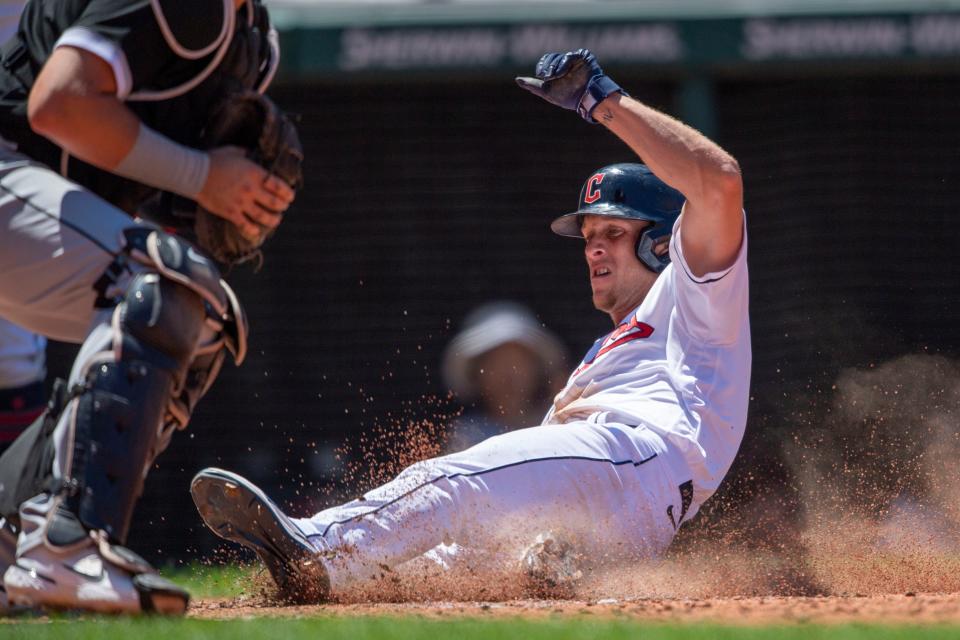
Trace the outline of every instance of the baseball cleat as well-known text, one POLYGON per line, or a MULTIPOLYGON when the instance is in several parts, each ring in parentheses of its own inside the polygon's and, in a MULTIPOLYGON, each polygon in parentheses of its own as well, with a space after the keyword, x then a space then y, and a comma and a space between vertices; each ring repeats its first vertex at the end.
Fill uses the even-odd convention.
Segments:
POLYGON ((266 566, 278 588, 282 598, 291 603, 315 603, 327 600, 329 593, 329 578, 317 551, 288 517, 256 486, 238 474, 215 468, 207 468, 199 472, 192 480, 191 493, 196 506, 206 525, 218 536, 253 550, 266 566))
POLYGON ((125 614, 156 613, 170 615, 184 615, 189 602, 189 593, 159 576, 154 568, 132 551, 109 542, 104 533, 86 530, 75 516, 61 506, 58 498, 42 494, 25 502, 20 508, 21 532, 14 561, 5 571, 3 581, 10 607, 50 610, 75 610, 125 614))
POLYGON ((570 543, 550 532, 538 535, 533 544, 526 548, 521 559, 521 572, 532 594, 541 597, 569 598, 573 596, 577 585, 583 577, 582 571, 578 568, 581 558, 570 543))

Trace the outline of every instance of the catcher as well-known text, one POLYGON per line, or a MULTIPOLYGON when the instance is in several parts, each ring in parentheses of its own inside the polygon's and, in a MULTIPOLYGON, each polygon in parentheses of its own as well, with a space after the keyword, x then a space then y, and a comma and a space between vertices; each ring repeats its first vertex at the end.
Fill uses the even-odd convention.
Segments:
POLYGON ((4 576, 0 605, 116 612, 184 613, 189 597, 123 545, 146 474, 175 431, 186 428, 195 405, 212 384, 228 354, 237 365, 245 358, 247 328, 241 304, 220 275, 220 267, 249 260, 281 221, 299 186, 302 154, 294 127, 264 95, 278 64, 279 44, 261 0, 32 0, 26 7, 16 35, 2 49, 0 84, 0 316, 55 339, 82 344, 67 383, 59 383, 42 416, 7 450, 0 462, 0 574, 4 576))

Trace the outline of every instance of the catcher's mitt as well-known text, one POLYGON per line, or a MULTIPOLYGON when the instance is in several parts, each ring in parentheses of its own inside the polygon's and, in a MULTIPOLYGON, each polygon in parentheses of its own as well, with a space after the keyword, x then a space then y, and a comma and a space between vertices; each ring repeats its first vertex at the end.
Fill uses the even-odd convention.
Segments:
MULTIPOLYGON (((210 122, 202 137, 202 145, 207 149, 224 146, 237 146, 247 149, 249 158, 286 182, 295 190, 302 184, 302 169, 303 153, 296 128, 290 119, 266 96, 253 91, 230 95, 212 112, 210 122)), ((242 263, 259 256, 261 246, 272 234, 272 229, 261 226, 261 232, 254 240, 243 236, 235 225, 197 205, 194 229, 198 245, 220 263, 230 266, 242 263)))

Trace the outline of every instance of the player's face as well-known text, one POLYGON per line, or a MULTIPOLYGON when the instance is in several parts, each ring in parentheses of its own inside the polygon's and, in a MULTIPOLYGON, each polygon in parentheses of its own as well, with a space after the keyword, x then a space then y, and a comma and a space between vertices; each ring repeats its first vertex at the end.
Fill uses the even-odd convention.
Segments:
POLYGON ((640 304, 656 278, 656 274, 644 267, 635 254, 635 245, 642 229, 652 223, 599 216, 586 216, 581 229, 586 242, 585 253, 593 295, 593 302, 596 308, 608 313, 616 324, 632 310, 640 304))

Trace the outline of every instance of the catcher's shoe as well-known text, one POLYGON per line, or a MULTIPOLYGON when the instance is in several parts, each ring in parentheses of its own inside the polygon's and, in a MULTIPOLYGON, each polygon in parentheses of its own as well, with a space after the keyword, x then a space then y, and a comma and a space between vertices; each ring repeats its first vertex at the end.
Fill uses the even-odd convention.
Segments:
POLYGON ((11 606, 45 609, 63 609, 126 614, 151 613, 182 615, 187 609, 190 596, 187 592, 159 576, 149 564, 132 551, 109 542, 103 532, 86 530, 73 514, 60 505, 60 498, 48 495, 40 495, 25 502, 20 508, 21 532, 14 561, 4 574, 4 583, 11 606))
POLYGON ((288 517, 256 486, 238 474, 215 468, 207 468, 199 472, 191 482, 191 491, 194 502, 205 524, 216 534, 225 539, 242 545, 256 552, 269 571, 279 590, 281 597, 292 603, 315 603, 325 601, 329 595, 329 578, 317 551, 288 517))
POLYGON ((521 572, 525 579, 528 590, 534 595, 540 597, 568 598, 573 596, 577 585, 584 576, 578 566, 582 559, 570 543, 553 533, 544 533, 537 536, 533 544, 525 549, 521 561, 521 572))

